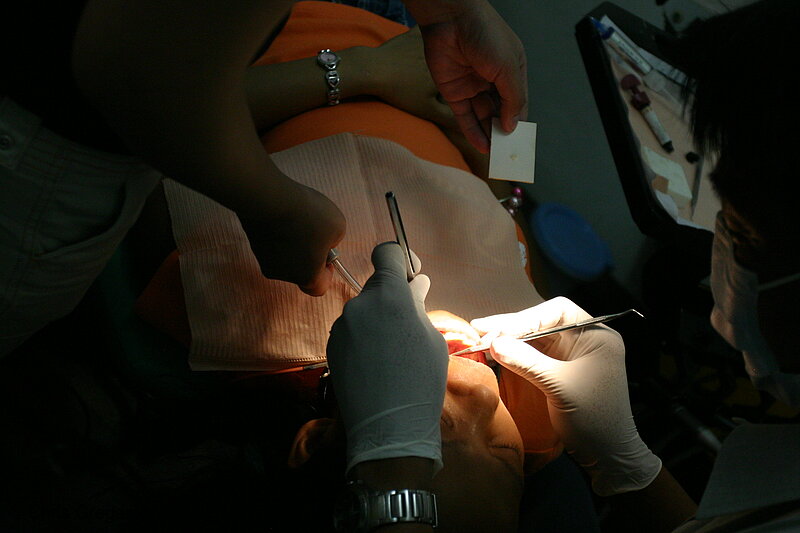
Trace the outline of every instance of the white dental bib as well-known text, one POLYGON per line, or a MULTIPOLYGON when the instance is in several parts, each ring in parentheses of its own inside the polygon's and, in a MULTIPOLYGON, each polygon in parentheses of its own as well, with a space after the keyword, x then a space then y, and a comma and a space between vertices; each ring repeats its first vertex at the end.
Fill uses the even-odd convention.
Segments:
MULTIPOLYGON (((307 143, 271 155, 278 167, 294 180, 321 191, 340 207, 347 220, 347 234, 337 248, 346 267, 362 285, 372 273, 370 257, 374 245, 395 239, 384 195, 391 190, 397 196, 410 246, 422 261, 422 272, 431 278, 432 286, 427 299, 427 309, 445 309, 466 319, 524 309, 544 301, 526 276, 513 221, 482 180, 464 171, 422 160, 400 145, 387 140, 344 133, 307 143)), ((192 336, 190 363, 194 370, 278 370, 323 362, 329 330, 352 293, 339 277, 325 296, 316 298, 304 294, 293 284, 264 278, 236 215, 215 201, 167 179, 165 189, 180 258, 181 273, 192 336)))

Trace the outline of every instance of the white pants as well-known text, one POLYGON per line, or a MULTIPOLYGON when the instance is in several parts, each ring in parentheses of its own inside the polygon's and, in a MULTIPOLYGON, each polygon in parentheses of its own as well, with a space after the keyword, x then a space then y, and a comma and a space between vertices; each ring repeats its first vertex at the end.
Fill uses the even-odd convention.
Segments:
POLYGON ((41 125, 41 120, 6 97, 0 100, 0 356, 5 355, 46 324, 69 313, 76 306, 138 216, 147 197, 161 178, 160 174, 137 158, 106 153, 79 145, 51 132, 41 125))

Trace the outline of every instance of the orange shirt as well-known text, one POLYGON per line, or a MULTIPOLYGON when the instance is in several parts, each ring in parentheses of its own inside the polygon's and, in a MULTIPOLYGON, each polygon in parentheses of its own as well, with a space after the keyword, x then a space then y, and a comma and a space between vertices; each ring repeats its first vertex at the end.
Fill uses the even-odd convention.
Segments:
MULTIPOLYGON (((292 118, 276 126, 261 138, 265 147, 271 154, 306 142, 345 132, 391 140, 405 147, 418 157, 436 163, 470 171, 461 154, 436 125, 378 100, 351 102, 345 101, 338 105, 313 109, 292 118)), ((271 64, 316 56, 322 47, 338 51, 355 46, 376 47, 395 36, 408 31, 407 27, 364 10, 331 2, 303 1, 295 4, 287 23, 264 54, 253 65, 271 64)), ((323 73, 320 69, 320 92, 324 91, 323 73)), ((342 84, 348 83, 344 78, 342 84)))

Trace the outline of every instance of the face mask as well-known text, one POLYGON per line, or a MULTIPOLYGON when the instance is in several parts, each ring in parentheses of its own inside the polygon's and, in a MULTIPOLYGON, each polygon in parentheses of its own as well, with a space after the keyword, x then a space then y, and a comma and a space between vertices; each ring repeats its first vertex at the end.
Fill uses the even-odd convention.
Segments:
POLYGON ((735 259, 731 236, 720 213, 717 218, 712 250, 711 286, 714 302, 711 318, 711 322, 716 331, 732 346, 743 353, 746 371, 755 387, 768 392, 778 399, 793 407, 800 407, 800 374, 788 374, 780 371, 774 355, 761 333, 758 325, 757 306, 759 292, 771 290, 800 278, 800 273, 760 285, 756 274, 738 264, 735 259))

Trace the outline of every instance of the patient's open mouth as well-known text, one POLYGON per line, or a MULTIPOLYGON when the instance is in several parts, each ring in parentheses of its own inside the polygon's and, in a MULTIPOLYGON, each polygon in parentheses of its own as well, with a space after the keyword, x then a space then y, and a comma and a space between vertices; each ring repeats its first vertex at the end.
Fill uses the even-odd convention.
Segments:
MULTIPOLYGON (((454 353, 476 345, 478 341, 473 341, 470 339, 466 339, 457 332, 442 332, 448 347, 448 354, 452 354, 454 353)), ((476 352, 457 356, 476 361, 488 365, 488 361, 485 355, 485 352, 476 352)))
MULTIPOLYGON (((428 316, 436 329, 443 335, 448 347, 448 355, 479 344, 481 338, 478 334, 467 321, 460 317, 444 310, 428 311, 428 316)), ((488 365, 488 360, 484 352, 478 352, 459 356, 461 357, 482 363, 488 365)))

